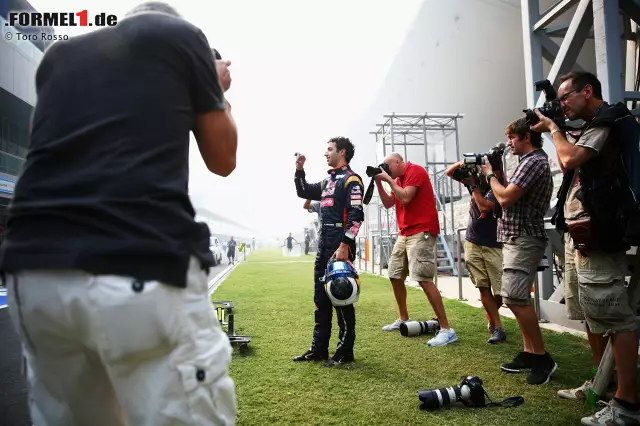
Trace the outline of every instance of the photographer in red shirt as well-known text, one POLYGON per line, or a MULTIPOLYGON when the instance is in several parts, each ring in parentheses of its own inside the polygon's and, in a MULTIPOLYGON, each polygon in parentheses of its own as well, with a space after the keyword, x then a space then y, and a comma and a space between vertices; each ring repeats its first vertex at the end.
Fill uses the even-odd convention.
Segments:
POLYGON ((399 235, 390 257, 388 273, 399 310, 400 318, 392 323, 383 327, 383 331, 394 331, 400 329, 401 324, 409 320, 406 302, 405 278, 410 274, 411 279, 418 281, 426 295, 438 319, 441 328, 437 335, 427 342, 427 346, 444 346, 457 340, 455 332, 449 325, 440 293, 433 283, 433 278, 436 272, 435 255, 437 236, 440 231, 434 193, 429 176, 424 167, 404 161, 400 154, 392 153, 385 158, 384 163, 388 166, 389 174, 384 171, 374 177, 382 203, 388 209, 395 206, 399 235), (388 182, 393 193, 387 194, 381 182, 388 182))

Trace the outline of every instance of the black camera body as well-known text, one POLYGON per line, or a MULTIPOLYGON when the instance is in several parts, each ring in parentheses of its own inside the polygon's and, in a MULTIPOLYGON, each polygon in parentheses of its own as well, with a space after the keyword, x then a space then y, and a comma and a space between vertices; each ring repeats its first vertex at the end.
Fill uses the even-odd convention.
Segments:
POLYGON ((483 385, 483 381, 477 376, 468 376, 463 378, 460 384, 452 387, 429 390, 419 391, 418 394, 421 404, 420 409, 425 410, 433 410, 442 408, 450 405, 455 402, 460 402, 469 407, 486 407, 485 395, 486 395, 483 385))
POLYGON ((457 181, 461 181, 469 177, 473 176, 477 178, 478 177, 478 173, 475 165, 465 165, 464 167, 460 167, 454 170, 452 175, 453 179, 457 181))
MULTIPOLYGON (((545 102, 538 110, 545 116, 551 119, 561 128, 565 128, 565 119, 559 99, 557 99, 557 94, 550 81, 548 80, 542 80, 534 82, 536 91, 543 91, 545 95, 545 102)), ((527 109, 522 111, 525 112, 525 121, 527 125, 533 125, 539 122, 539 119, 534 110, 527 109)))
POLYGON ((389 167, 386 163, 381 163, 379 166, 375 167, 371 166, 367 166, 366 171, 366 175, 369 177, 373 177, 379 174, 381 174, 383 169, 387 174, 391 174, 389 167))
POLYGON ((485 155, 488 159, 493 169, 501 169, 502 159, 503 154, 504 156, 505 146, 504 142, 499 144, 499 145, 491 149, 485 153, 467 153, 463 154, 463 161, 465 165, 474 166, 480 166, 486 164, 484 159, 485 155))
POLYGON ((457 182, 470 176, 477 176, 477 167, 485 164, 485 155, 494 170, 502 170, 502 159, 505 149, 505 144, 502 142, 485 153, 467 153, 463 154, 463 162, 465 166, 456 169, 453 173, 453 177, 457 182))

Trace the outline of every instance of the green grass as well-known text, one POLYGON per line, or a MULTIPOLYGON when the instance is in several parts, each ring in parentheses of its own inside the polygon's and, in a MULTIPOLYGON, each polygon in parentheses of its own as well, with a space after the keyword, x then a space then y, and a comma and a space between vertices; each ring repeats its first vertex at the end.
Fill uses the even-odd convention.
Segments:
MULTIPOLYGON (((556 394, 557 389, 580 386, 590 374, 591 362, 587 342, 577 337, 543 330, 546 346, 560 367, 549 384, 538 387, 526 385, 526 374, 505 374, 500 371, 499 364, 510 360, 521 347, 522 343, 517 324, 512 319, 503 319, 509 342, 495 346, 487 344, 486 320, 483 311, 454 300, 445 300, 447 314, 458 335, 459 343, 439 348, 426 348, 425 343, 431 336, 406 338, 397 333, 383 333, 380 328, 398 317, 390 285, 386 279, 364 274, 362 278, 362 293, 356 305, 357 318, 356 363, 351 367, 328 369, 317 363, 293 363, 290 358, 305 351, 309 347, 313 325, 313 287, 311 263, 254 263, 271 261, 302 260, 306 257, 284 258, 279 251, 259 251, 247 256, 247 263, 240 265, 213 295, 213 300, 233 300, 235 308, 237 333, 252 335, 250 350, 245 354, 234 351, 230 372, 236 384, 238 407, 237 425, 375 425, 412 425, 421 424, 454 425, 542 425, 579 424, 580 417, 593 413, 582 403, 559 399, 556 394), (477 375, 483 379, 486 391, 494 401, 521 394, 526 403, 516 408, 471 409, 458 404, 454 408, 431 412, 420 412, 417 391, 456 385, 464 375, 477 375)), ((413 318, 430 319, 433 313, 423 293, 418 290, 408 289, 408 307, 413 318)), ((337 326, 334 319, 331 346, 332 352, 337 342, 337 326)))
POLYGON ((299 256, 283 257, 281 249, 270 249, 268 250, 258 250, 255 252, 247 255, 247 262, 267 262, 271 261, 276 262, 285 262, 289 261, 293 262, 300 261, 311 261, 315 260, 315 252, 311 253, 308 255, 303 254, 299 256))

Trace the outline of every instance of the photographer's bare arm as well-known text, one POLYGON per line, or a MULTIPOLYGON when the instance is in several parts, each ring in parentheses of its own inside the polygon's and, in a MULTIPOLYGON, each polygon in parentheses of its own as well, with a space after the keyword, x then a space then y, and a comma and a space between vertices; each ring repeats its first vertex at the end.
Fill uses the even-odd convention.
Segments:
MULTIPOLYGON (((237 138, 237 126, 231 114, 230 104, 225 98, 225 109, 209 111, 196 116, 193 132, 197 142, 202 157, 207 167, 212 173, 225 177, 231 174, 236 166, 237 138)), ((216 64, 218 78, 220 86, 225 92, 230 88, 231 78, 229 70, 230 61, 218 60, 216 64)))
POLYGON ((389 209, 395 205, 395 196, 392 192, 391 194, 387 193, 383 185, 382 184, 382 180, 376 176, 375 182, 379 193, 380 198, 385 208, 389 209))
POLYGON ((388 182, 395 196, 400 202, 404 207, 411 202, 415 196, 419 188, 415 186, 410 186, 402 188, 395 182, 396 181, 389 176, 387 182, 388 182))
POLYGON ((495 207, 495 203, 483 197, 479 188, 473 189, 472 196, 476 204, 482 213, 488 213, 493 211, 495 207))
MULTIPOLYGON (((387 208, 394 206, 396 198, 404 207, 415 197, 418 188, 414 186, 410 186, 403 188, 398 185, 395 180, 383 168, 380 173, 374 177, 383 205, 387 208), (387 193, 382 185, 383 181, 388 183, 392 191, 392 195, 387 193)), ((384 163, 388 165, 393 162, 399 162, 403 161, 402 157, 398 154, 392 153, 385 158, 384 163)))
POLYGON ((496 199, 503 208, 507 208, 513 205, 525 194, 525 190, 513 183, 509 183, 506 187, 500 183, 493 173, 493 170, 488 160, 486 160, 486 164, 481 167, 483 173, 486 177, 496 199))
MULTIPOLYGON (((568 141, 565 135, 553 121, 540 113, 536 108, 535 112, 541 120, 537 124, 531 127, 532 130, 542 133, 545 132, 550 132, 556 149, 558 159, 563 169, 574 169, 585 163, 598 153, 593 148, 585 146, 575 145, 568 141)), ((598 131, 603 133, 602 138, 604 141, 608 135, 608 128, 598 128, 598 131)))
POLYGON ((458 161, 460 162, 457 162, 448 167, 445 171, 445 173, 448 177, 453 178, 453 173, 459 168, 460 168, 464 167, 464 163, 462 161, 458 161))

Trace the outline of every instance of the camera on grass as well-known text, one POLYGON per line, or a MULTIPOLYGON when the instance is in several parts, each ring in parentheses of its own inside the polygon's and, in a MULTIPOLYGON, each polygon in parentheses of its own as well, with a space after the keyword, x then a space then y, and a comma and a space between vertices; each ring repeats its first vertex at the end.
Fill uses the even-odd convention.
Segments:
POLYGON ((439 322, 435 317, 431 320, 425 321, 407 321, 403 322, 400 326, 400 332, 402 336, 407 337, 413 337, 425 334, 431 333, 435 333, 439 331, 441 327, 439 322))
POLYGON ((450 387, 431 390, 418 391, 419 398, 422 403, 420 409, 429 411, 444 408, 456 402, 460 402, 469 407, 486 407, 485 396, 485 392, 482 380, 477 376, 468 376, 463 378, 460 384, 450 387))

